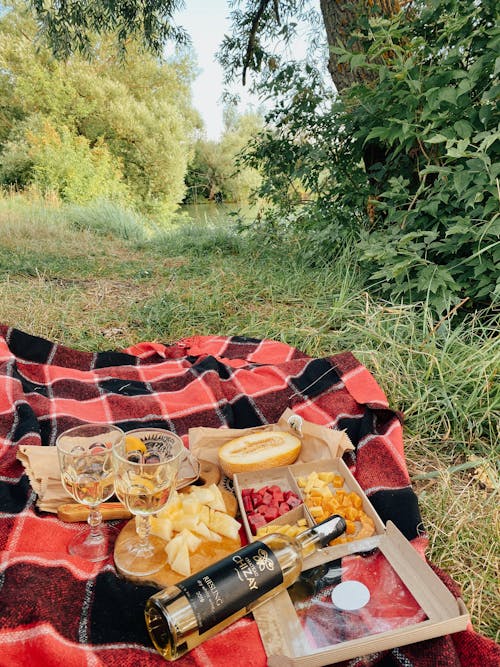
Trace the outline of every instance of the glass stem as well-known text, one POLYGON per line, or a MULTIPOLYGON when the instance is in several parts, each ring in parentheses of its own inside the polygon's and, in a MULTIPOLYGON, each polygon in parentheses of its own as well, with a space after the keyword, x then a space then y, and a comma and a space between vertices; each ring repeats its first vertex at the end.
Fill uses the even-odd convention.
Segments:
POLYGON ((90 539, 97 539, 101 537, 101 531, 100 529, 102 521, 102 515, 97 507, 90 507, 87 522, 90 528, 90 539))
POLYGON ((136 520, 136 531, 140 541, 140 545, 142 549, 147 549, 149 541, 150 525, 149 516, 140 515, 136 515, 135 522, 136 520))

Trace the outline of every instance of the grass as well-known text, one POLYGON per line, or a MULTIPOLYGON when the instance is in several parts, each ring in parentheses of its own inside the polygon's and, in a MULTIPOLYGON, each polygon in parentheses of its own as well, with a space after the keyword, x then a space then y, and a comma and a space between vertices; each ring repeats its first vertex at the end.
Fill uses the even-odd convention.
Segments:
POLYGON ((359 280, 352 248, 347 248, 335 263, 312 268, 298 258, 293 247, 265 246, 237 234, 221 220, 216 225, 184 223, 161 230, 142 224, 139 217, 107 205, 67 209, 9 197, 0 200, 0 321, 79 349, 89 350, 121 348, 146 339, 169 342, 195 334, 240 334, 281 340, 317 357, 349 349, 370 369, 387 394, 392 407, 405 413, 405 452, 429 536, 429 557, 459 582, 475 628, 499 642, 500 615, 498 589, 500 530, 498 473, 500 417, 498 372, 500 359, 498 321, 493 312, 437 322, 427 307, 385 303, 367 294, 359 280))

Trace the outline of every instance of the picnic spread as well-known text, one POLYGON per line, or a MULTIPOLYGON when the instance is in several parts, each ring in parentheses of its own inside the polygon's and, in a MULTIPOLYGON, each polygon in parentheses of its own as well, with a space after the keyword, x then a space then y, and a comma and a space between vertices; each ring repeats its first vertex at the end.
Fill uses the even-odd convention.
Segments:
MULTIPOLYGON (((346 433, 355 449, 345 451, 342 458, 383 522, 392 521, 424 559, 427 540, 405 462, 402 415, 390 408, 386 396, 370 373, 349 351, 314 359, 283 342, 236 336, 194 336, 169 344, 141 342, 121 351, 82 352, 4 325, 0 325, 0 524, 1 556, 0 579, 0 667, 43 666, 157 666, 166 664, 151 643, 144 620, 144 604, 159 588, 119 577, 112 558, 94 564, 68 554, 66 545, 82 524, 61 521, 54 512, 41 508, 42 486, 36 487, 19 457, 20 450, 31 446, 54 447, 58 435, 76 425, 94 422, 114 424, 126 432, 142 427, 167 429, 181 437, 188 448, 190 428, 245 429, 276 423, 287 409, 309 422, 346 433)), ((341 664, 357 667, 374 665, 409 667, 491 667, 500 665, 500 647, 468 626, 467 630, 357 658, 341 664)), ((177 660, 179 667, 229 665, 261 667, 268 664, 256 621, 247 615, 177 660)), ((457 584, 434 566, 434 570, 456 598, 461 595, 457 584)), ((109 522, 121 528, 125 520, 109 522)))

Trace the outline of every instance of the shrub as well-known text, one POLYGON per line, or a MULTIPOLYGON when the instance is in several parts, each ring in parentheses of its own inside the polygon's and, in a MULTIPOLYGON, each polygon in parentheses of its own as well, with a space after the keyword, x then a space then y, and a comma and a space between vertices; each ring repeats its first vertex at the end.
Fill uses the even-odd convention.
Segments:
POLYGON ((92 148, 85 137, 73 135, 67 127, 62 126, 57 129, 48 119, 34 116, 23 124, 18 137, 7 143, 2 154, 2 163, 0 169, 0 178, 3 185, 14 185, 20 188, 33 185, 39 189, 42 194, 55 193, 64 201, 74 203, 83 203, 100 198, 125 202, 129 199, 128 188, 122 180, 119 164, 100 140, 92 148))
POLYGON ((358 233, 358 256, 369 284, 394 300, 410 302, 425 301, 439 314, 466 299, 472 307, 485 305, 500 297, 499 141, 499 108, 500 34, 497 3, 492 0, 426 0, 420 4, 410 3, 393 18, 375 16, 360 25, 353 38, 362 50, 355 53, 340 47, 334 51, 354 70, 361 68, 370 75, 343 92, 337 104, 323 89, 319 75, 310 67, 301 72, 297 65, 282 66, 271 83, 271 94, 278 102, 267 118, 270 129, 252 144, 246 160, 264 170, 265 177, 259 191, 275 208, 265 219, 272 234, 290 230, 301 235, 310 258, 334 258, 347 234, 358 233), (377 161, 367 159, 368 153, 380 155, 377 161))
POLYGON ((254 195, 270 204, 254 227, 256 232, 277 243, 281 234, 299 234, 305 255, 312 260, 319 257, 320 261, 336 256, 343 248, 347 237, 357 233, 366 220, 366 203, 369 191, 359 155, 355 152, 349 125, 339 117, 340 110, 333 97, 326 89, 317 70, 313 66, 289 63, 267 82, 269 96, 275 100, 275 107, 266 115, 267 128, 250 142, 245 153, 240 158, 242 162, 261 171, 264 176, 254 195))
POLYGON ((375 205, 374 225, 361 242, 361 259, 372 280, 396 299, 426 300, 440 312, 467 297, 475 304, 496 299, 500 294, 500 234, 498 178, 500 174, 498 116, 500 30, 498 22, 498 5, 491 0, 429 0, 418 11, 413 8, 390 19, 374 18, 365 34, 366 54, 344 54, 351 66, 363 66, 376 74, 376 85, 357 85, 352 87, 345 98, 345 108, 359 152, 374 140, 382 148, 386 159, 372 166, 369 173, 375 205))

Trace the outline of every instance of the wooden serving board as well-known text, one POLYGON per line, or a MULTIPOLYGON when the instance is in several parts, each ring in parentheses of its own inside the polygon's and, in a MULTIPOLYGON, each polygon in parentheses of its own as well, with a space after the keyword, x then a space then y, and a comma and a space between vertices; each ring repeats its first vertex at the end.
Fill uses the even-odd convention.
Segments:
MULTIPOLYGON (((240 540, 232 540, 223 536, 221 542, 214 542, 204 541, 196 551, 190 555, 191 573, 194 574, 202 569, 239 549, 241 545, 240 540)), ((117 566, 118 572, 127 579, 136 583, 151 583, 164 587, 175 584, 186 577, 172 570, 168 564, 162 570, 146 577, 134 576, 121 572, 117 566)), ((114 552, 118 555, 121 551, 124 540, 135 535, 135 520, 133 519, 126 524, 120 533, 115 543, 114 552)))
MULTIPOLYGON (((241 545, 240 540, 232 540, 223 536, 221 542, 214 542, 204 541, 196 551, 190 555, 191 570, 193 575, 202 569, 239 549, 241 545)), ((117 571, 127 579, 136 583, 152 583, 162 587, 172 585, 185 578, 185 576, 173 571, 167 564, 162 570, 146 577, 134 576, 123 573, 117 566, 117 571)), ((201 467, 199 478, 194 486, 208 486, 214 483, 218 484, 221 478, 221 474, 218 466, 207 461, 200 461, 201 467)), ((121 552, 124 541, 135 534, 135 520, 133 517, 121 530, 115 542, 114 551, 116 555, 121 552)), ((238 504, 234 495, 220 485, 218 485, 226 505, 226 512, 235 518, 238 508, 238 504)), ((191 485, 178 491, 182 493, 189 492, 191 485)))

